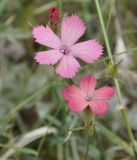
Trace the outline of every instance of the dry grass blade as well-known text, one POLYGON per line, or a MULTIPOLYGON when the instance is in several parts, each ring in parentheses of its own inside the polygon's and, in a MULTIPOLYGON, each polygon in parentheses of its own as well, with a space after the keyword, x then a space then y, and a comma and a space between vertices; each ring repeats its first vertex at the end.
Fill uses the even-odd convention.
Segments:
MULTIPOLYGON (((16 148, 21 148, 25 146, 39 138, 46 135, 51 134, 57 134, 57 132, 56 128, 45 126, 47 127, 42 127, 28 133, 23 136, 14 144, 15 148, 18 147, 16 148)), ((0 157, 0 160, 6 160, 16 152, 16 150, 12 148, 10 149, 6 152, 0 157)))

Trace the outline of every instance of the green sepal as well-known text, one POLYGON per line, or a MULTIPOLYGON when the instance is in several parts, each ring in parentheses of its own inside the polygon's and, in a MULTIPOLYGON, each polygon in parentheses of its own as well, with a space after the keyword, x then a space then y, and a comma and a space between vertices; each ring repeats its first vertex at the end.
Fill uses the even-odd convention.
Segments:
POLYGON ((114 78, 118 78, 118 70, 119 66, 122 61, 123 60, 120 61, 117 63, 113 65, 111 64, 109 64, 106 70, 107 75, 113 77, 114 78))
POLYGON ((87 129, 90 136, 92 136, 94 131, 95 121, 95 116, 92 112, 88 106, 84 111, 84 116, 83 116, 85 124, 85 126, 87 129))

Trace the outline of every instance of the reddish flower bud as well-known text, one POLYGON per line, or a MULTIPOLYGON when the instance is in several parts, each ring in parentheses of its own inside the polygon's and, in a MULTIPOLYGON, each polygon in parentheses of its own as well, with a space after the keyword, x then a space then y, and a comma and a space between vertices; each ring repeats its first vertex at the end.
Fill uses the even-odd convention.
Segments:
POLYGON ((52 7, 50 10, 50 22, 51 26, 56 25, 57 25, 58 21, 59 23, 60 15, 56 7, 52 7))

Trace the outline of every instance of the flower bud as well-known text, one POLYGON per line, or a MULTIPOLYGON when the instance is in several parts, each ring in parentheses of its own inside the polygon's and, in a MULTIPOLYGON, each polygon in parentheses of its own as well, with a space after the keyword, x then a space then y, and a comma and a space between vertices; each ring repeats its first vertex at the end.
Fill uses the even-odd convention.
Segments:
POLYGON ((60 17, 60 15, 56 7, 52 7, 50 10, 50 25, 53 26, 58 24, 60 17))

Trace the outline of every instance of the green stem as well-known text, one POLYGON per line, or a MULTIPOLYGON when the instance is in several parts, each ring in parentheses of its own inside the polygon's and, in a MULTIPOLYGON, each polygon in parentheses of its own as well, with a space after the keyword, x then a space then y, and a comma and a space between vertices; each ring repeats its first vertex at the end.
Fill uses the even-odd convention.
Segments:
POLYGON ((111 51, 108 39, 106 31, 105 26, 102 15, 100 6, 98 0, 95 0, 95 2, 97 10, 101 25, 104 37, 107 49, 108 53, 108 55, 112 64, 114 64, 114 62, 111 51))
POLYGON ((70 85, 74 84, 74 83, 73 79, 69 78, 66 78, 65 81, 70 85))
POLYGON ((85 160, 88 160, 88 154, 90 142, 90 137, 92 137, 88 134, 87 146, 86 149, 85 160))
MULTIPOLYGON (((40 152, 44 144, 46 137, 46 133, 42 138, 38 146, 37 150, 38 154, 37 155, 34 159, 34 160, 38 160, 39 158, 40 152)), ((61 109, 59 106, 58 108, 54 115, 53 114, 54 118, 56 118, 59 113, 61 109)), ((52 122, 51 120, 48 125, 49 127, 52 123, 52 122)))
POLYGON ((120 106, 121 113, 123 118, 125 122, 126 128, 127 128, 128 136, 132 144, 135 157, 137 158, 136 144, 132 131, 130 127, 126 113, 123 106, 121 108, 120 106))
MULTIPOLYGON (((121 112, 123 116, 124 120, 126 123, 125 123, 127 128, 129 128, 128 121, 127 117, 124 111, 124 107, 121 107, 121 112)), ((133 143, 134 143, 134 138, 132 133, 130 129, 128 129, 128 134, 133 143)))
POLYGON ((60 15, 62 15, 62 0, 57 0, 59 8, 60 15))
MULTIPOLYGON (((124 105, 123 105, 121 93, 120 86, 118 80, 114 78, 114 82, 116 87, 118 99, 119 101, 120 110, 123 120, 125 124, 125 126, 127 130, 129 139, 132 144, 135 157, 137 158, 137 154, 135 150, 135 141, 131 128, 129 124, 127 115, 125 109, 124 105)), ((101 25, 105 41, 108 54, 109 57, 112 64, 113 66, 114 64, 114 62, 112 54, 110 47, 109 41, 108 38, 105 27, 103 17, 101 11, 100 4, 99 6, 99 1, 97 0, 95 0, 95 2, 97 10, 101 25)))

